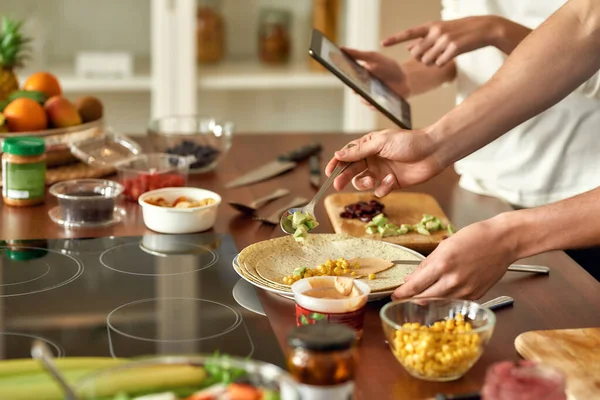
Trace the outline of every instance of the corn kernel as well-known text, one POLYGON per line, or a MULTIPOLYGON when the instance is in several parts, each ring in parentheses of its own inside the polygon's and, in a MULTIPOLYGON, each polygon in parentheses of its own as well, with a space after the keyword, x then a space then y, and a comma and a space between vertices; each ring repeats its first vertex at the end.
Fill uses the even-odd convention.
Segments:
POLYGON ((376 278, 376 274, 372 273, 368 275, 368 279, 371 280, 377 279, 376 278))

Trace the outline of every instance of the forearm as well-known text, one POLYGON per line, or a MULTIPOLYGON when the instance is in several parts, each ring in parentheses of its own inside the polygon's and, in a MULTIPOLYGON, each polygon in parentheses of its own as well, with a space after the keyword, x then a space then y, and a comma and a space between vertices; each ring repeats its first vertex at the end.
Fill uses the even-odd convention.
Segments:
POLYGON ((511 245, 517 258, 522 258, 548 251, 582 248, 600 245, 600 187, 594 190, 565 200, 541 207, 510 212, 500 215, 494 219, 500 229, 505 229, 507 240, 512 241, 511 245))
POLYGON ((516 48, 496 75, 486 84, 476 91, 457 107, 426 129, 439 145, 436 156, 440 165, 447 166, 484 146, 519 124, 555 104, 574 90, 600 68, 600 2, 592 0, 571 0, 533 32, 516 48))
POLYGON ((409 89, 409 97, 421 94, 436 88, 446 83, 454 80, 456 76, 456 66, 454 61, 450 62, 441 68, 436 66, 427 66, 420 62, 412 58, 401 65, 402 70, 406 76, 408 89, 409 89))

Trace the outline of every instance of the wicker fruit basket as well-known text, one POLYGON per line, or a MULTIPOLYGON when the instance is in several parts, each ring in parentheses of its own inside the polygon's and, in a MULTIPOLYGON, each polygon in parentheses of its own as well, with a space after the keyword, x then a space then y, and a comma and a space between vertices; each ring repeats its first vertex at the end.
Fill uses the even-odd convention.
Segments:
POLYGON ((70 143, 86 140, 103 134, 105 127, 104 120, 101 119, 91 122, 67 128, 54 129, 32 132, 26 132, 0 133, 0 155, 2 146, 3 139, 11 137, 28 136, 42 137, 46 143, 47 167, 53 167, 68 164, 77 161, 70 151, 70 143))

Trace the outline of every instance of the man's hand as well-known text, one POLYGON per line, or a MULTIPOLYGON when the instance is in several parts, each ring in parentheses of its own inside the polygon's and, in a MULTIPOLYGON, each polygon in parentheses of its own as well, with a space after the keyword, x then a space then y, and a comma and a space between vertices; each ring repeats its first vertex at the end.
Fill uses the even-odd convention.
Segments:
POLYGON ((504 275, 509 265, 518 258, 516 239, 510 234, 511 226, 504 214, 466 227, 442 242, 423 262, 414 273, 407 277, 405 283, 394 291, 392 299, 402 299, 414 297, 442 297, 468 299, 479 299, 504 275))
POLYGON ((408 41, 413 41, 409 46, 410 53, 416 59, 427 65, 443 66, 459 55, 488 46, 495 46, 508 55, 530 33, 530 29, 497 16, 477 16, 447 21, 438 21, 432 22, 402 31, 382 41, 383 46, 389 46, 408 41))
POLYGON ((329 162, 326 168, 326 174, 330 176, 338 161, 355 162, 349 167, 334 181, 335 190, 342 190, 351 180, 356 190, 375 190, 376 196, 383 197, 396 188, 408 186, 423 182, 442 172, 445 166, 441 165, 435 156, 438 145, 430 135, 423 131, 409 131, 389 129, 370 133, 352 142, 355 146, 350 148, 346 147, 340 151, 336 152, 334 157, 329 162))

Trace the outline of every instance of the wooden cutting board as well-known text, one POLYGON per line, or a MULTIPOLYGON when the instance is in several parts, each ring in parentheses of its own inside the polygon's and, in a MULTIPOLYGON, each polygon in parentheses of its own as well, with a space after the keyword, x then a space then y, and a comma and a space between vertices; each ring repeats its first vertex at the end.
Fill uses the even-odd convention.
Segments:
POLYGON ((600 328, 585 328, 581 329, 547 330, 526 332, 515 338, 515 346, 519 354, 526 359, 551 366, 564 372, 567 378, 567 390, 568 398, 577 400, 600 399, 600 328))
POLYGON ((329 195, 324 202, 327 213, 336 233, 341 233, 353 236, 377 239, 401 245, 426 254, 434 250, 441 241, 449 236, 448 231, 438 231, 429 236, 423 235, 413 232, 403 235, 381 238, 380 234, 370 235, 366 233, 366 223, 356 219, 348 219, 339 217, 346 205, 362 201, 369 201, 374 199, 385 205, 384 212, 390 221, 396 225, 405 224, 416 224, 421 220, 424 214, 429 214, 438 217, 444 225, 449 223, 448 219, 438 203, 432 196, 423 193, 393 192, 383 198, 377 198, 372 192, 355 192, 351 193, 337 193, 329 195))

